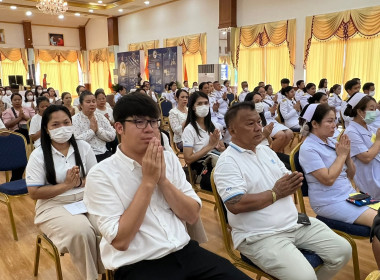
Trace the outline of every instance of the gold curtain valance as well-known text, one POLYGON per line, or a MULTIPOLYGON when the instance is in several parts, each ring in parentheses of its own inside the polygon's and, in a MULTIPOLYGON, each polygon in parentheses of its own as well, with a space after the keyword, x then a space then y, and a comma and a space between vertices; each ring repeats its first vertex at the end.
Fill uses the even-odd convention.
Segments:
POLYGON ((240 45, 246 47, 250 47, 254 44, 263 47, 270 43, 276 46, 279 46, 285 42, 288 44, 290 63, 295 67, 295 48, 296 22, 295 18, 290 20, 287 20, 262 24, 240 27, 242 28, 233 28, 231 31, 231 46, 232 60, 235 67, 237 67, 239 58, 239 51, 240 45))
POLYGON ((145 56, 149 55, 148 54, 148 50, 158 48, 159 46, 159 40, 153 40, 144 42, 129 44, 128 46, 128 50, 131 51, 144 50, 145 56))
POLYGON ((23 48, 1 48, 0 51, 0 59, 1 61, 7 59, 11 60, 12 61, 19 61, 21 58, 23 61, 23 63, 27 72, 28 72, 28 62, 26 52, 27 51, 23 48))
POLYGON ((92 62, 97 62, 101 61, 103 62, 108 61, 108 49, 106 48, 102 48, 104 49, 100 49, 90 50, 89 53, 89 61, 92 62))
POLYGON ((200 33, 202 34, 197 34, 193 35, 183 36, 175 38, 165 39, 164 42, 164 47, 182 46, 182 53, 184 54, 188 52, 189 53, 194 54, 198 52, 199 51, 201 55, 202 59, 202 63, 205 64, 207 63, 207 38, 206 33, 200 33))
POLYGON ((304 67, 306 67, 307 60, 312 39, 314 38, 320 41, 326 41, 330 39, 334 36, 343 40, 347 40, 357 34, 370 38, 376 36, 380 33, 380 6, 372 7, 345 11, 322 15, 311 16, 306 18, 306 22, 304 52, 304 67))
POLYGON ((81 61, 81 53, 80 51, 72 50, 65 51, 57 50, 36 50, 36 54, 35 56, 36 60, 36 64, 39 60, 46 62, 49 62, 53 60, 60 62, 64 61, 75 62, 78 60, 81 61))

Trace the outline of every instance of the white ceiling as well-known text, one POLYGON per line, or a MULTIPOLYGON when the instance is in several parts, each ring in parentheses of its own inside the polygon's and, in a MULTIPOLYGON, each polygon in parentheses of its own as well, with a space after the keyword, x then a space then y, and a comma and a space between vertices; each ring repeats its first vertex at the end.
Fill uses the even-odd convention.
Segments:
POLYGON ((36 9, 37 0, 3 0, 0 4, 0 22, 9 22, 20 23, 23 21, 30 21, 34 24, 43 25, 49 25, 67 27, 77 27, 83 25, 85 25, 90 18, 103 17, 120 16, 156 6, 180 0, 150 0, 150 5, 145 5, 143 0, 103 0, 103 4, 98 4, 96 0, 68 0, 68 11, 64 14, 65 18, 61 19, 54 15, 44 14, 36 9), (31 11, 33 16, 26 16, 26 11, 31 11), (11 10, 10 7, 12 5, 18 6, 16 10, 11 10), (80 13, 80 16, 75 16, 75 13, 80 13), (92 9, 93 13, 88 12, 92 9), (122 8, 122 12, 118 11, 122 8))

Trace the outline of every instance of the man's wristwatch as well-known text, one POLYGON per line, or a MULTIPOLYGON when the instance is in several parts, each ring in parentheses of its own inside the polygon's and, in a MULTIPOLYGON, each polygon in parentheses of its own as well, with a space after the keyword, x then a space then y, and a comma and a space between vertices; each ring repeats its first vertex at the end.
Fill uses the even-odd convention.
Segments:
POLYGON ((276 193, 272 190, 271 189, 272 197, 272 203, 275 203, 277 199, 277 197, 276 193))

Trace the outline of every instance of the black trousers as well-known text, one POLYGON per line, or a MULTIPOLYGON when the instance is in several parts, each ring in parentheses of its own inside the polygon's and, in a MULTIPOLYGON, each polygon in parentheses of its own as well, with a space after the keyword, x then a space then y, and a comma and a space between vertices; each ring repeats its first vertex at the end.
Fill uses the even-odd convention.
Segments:
POLYGON ((111 152, 107 150, 104 154, 101 154, 95 155, 98 163, 107 158, 113 155, 112 154, 111 152))
POLYGON ((191 241, 184 248, 176 252, 170 254, 160 259, 154 260, 145 260, 134 264, 121 267, 115 272, 115 280, 201 280, 205 279, 214 280, 247 280, 251 278, 246 275, 235 267, 226 259, 219 256, 200 247, 196 241, 191 241))

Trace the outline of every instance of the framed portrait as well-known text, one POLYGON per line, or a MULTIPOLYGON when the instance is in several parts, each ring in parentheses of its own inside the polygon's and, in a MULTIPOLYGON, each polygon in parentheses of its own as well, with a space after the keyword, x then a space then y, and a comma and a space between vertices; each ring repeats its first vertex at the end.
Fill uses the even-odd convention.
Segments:
POLYGON ((49 45, 52 46, 64 46, 64 38, 63 34, 56 34, 50 33, 48 34, 49 38, 49 45))
POLYGON ((5 44, 5 40, 4 29, 0 29, 0 44, 5 44))

